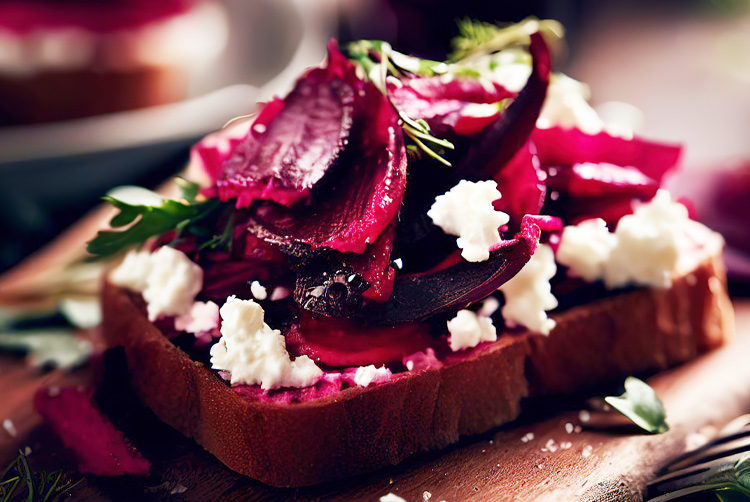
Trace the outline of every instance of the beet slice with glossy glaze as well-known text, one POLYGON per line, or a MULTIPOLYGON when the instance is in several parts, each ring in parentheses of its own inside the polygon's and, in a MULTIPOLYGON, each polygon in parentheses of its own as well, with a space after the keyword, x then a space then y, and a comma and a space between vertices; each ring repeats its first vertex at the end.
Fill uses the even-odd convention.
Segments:
POLYGON ((372 83, 360 81, 360 91, 357 95, 356 132, 349 138, 349 147, 341 162, 338 178, 324 190, 314 195, 309 205, 288 207, 270 202, 262 202, 254 212, 251 228, 256 235, 288 249, 301 244, 313 250, 327 248, 342 252, 363 253, 368 245, 373 243, 397 215, 405 192, 407 159, 403 135, 396 112, 383 94, 372 83))
MULTIPOLYGON (((237 208, 247 207, 255 200, 269 200, 288 206, 310 197, 310 190, 330 172, 338 161, 347 144, 352 129, 357 80, 350 62, 335 55, 330 57, 326 68, 314 68, 298 80, 293 90, 282 100, 276 99, 267 104, 259 113, 246 137, 234 147, 229 157, 223 164, 217 183, 219 197, 224 201, 236 198, 237 208)), ((338 51, 333 43, 330 45, 331 53, 338 51)))
POLYGON ((388 87, 389 97, 396 108, 412 119, 423 119, 427 121, 432 131, 438 134, 453 133, 461 135, 473 135, 497 119, 502 111, 499 106, 492 106, 506 99, 516 95, 496 82, 486 85, 478 79, 458 77, 447 74, 442 76, 417 78, 401 81, 389 78, 388 87))

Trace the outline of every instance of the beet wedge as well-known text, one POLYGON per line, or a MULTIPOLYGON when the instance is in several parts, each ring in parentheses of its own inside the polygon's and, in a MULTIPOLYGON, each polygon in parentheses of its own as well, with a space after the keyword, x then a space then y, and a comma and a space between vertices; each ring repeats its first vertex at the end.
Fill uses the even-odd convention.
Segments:
POLYGON ((531 217, 525 217, 521 225, 521 230, 512 240, 500 242, 491 251, 489 259, 483 262, 475 263, 463 261, 430 274, 414 274, 397 276, 395 281, 391 298, 379 308, 371 307, 362 312, 372 323, 391 325, 410 322, 420 322, 443 312, 462 309, 486 297, 518 273, 535 252, 540 236, 540 230, 531 217))
POLYGON ((538 32, 531 35, 530 51, 533 59, 532 72, 526 84, 511 104, 494 123, 484 129, 473 141, 462 160, 457 166, 457 171, 465 179, 478 180, 492 178, 498 168, 509 162, 526 143, 534 128, 546 96, 550 75, 550 55, 542 35, 538 32))

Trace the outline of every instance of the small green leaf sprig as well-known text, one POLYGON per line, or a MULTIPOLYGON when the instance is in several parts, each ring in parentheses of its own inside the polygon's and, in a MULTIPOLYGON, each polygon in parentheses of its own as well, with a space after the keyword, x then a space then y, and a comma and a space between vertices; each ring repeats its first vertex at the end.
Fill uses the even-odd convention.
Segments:
MULTIPOLYGON (((399 77, 408 74, 423 76, 432 76, 442 74, 447 71, 447 65, 441 62, 417 58, 395 51, 387 42, 375 40, 362 40, 348 44, 348 53, 353 59, 364 71, 370 81, 388 98, 386 79, 389 74, 399 77)), ((454 150, 454 146, 451 142, 444 139, 438 138, 431 134, 429 125, 422 119, 413 120, 391 103, 403 123, 403 130, 419 149, 437 161, 447 166, 452 165, 442 156, 444 149, 454 150)))
POLYGON ((173 230, 178 237, 188 234, 196 236, 201 242, 199 249, 231 248, 234 217, 231 207, 214 198, 210 198, 203 201, 198 200, 199 185, 177 178, 178 183, 182 190, 182 200, 164 199, 154 193, 144 203, 121 200, 116 197, 117 192, 113 192, 102 198, 120 210, 110 221, 111 230, 100 231, 95 238, 88 243, 87 250, 90 254, 101 257, 111 256, 129 248, 141 245, 150 238, 161 236, 173 230), (216 235, 214 223, 222 214, 228 220, 222 232, 216 235))
POLYGON ((60 500, 74 488, 84 480, 82 479, 74 482, 62 470, 53 472, 42 471, 38 472, 32 472, 25 454, 20 450, 18 455, 5 469, 0 477, 0 502, 13 502, 22 500, 26 502, 56 502, 60 500))
POLYGON ((630 376, 624 381, 625 391, 621 396, 608 396, 604 398, 605 402, 617 411, 626 417, 643 430, 652 434, 659 434, 668 431, 669 427, 666 421, 666 411, 661 401, 651 387, 640 379, 630 376))

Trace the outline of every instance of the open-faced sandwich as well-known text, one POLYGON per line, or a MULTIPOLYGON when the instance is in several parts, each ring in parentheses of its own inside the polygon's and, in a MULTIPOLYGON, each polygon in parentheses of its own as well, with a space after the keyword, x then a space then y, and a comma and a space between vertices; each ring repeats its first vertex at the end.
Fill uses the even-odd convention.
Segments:
POLYGON ((678 163, 681 147, 643 140, 624 128, 604 123, 587 102, 587 86, 550 70, 550 50, 561 30, 556 23, 531 21, 503 28, 468 24, 451 62, 426 61, 398 53, 384 42, 362 41, 340 48, 332 40, 326 62, 305 72, 288 95, 264 103, 254 115, 241 118, 195 145, 182 196, 174 200, 133 188, 116 190, 108 199, 121 211, 88 247, 96 255, 128 254, 110 271, 103 291, 104 333, 110 345, 124 345, 130 377, 138 396, 164 421, 200 444, 230 468, 276 487, 309 485, 395 464, 416 453, 437 449, 515 419, 525 396, 575 391, 637 371, 670 367, 729 341, 732 329, 718 234, 690 219, 687 209, 659 187, 662 177, 678 163))

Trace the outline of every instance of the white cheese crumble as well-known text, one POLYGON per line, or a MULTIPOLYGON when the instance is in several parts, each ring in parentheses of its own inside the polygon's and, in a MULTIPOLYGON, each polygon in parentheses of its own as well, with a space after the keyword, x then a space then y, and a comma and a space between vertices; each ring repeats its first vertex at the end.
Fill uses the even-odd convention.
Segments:
POLYGON ((175 320, 175 330, 196 334, 213 330, 219 326, 220 318, 218 305, 210 301, 208 302, 194 302, 189 312, 176 317, 175 320))
POLYGON ((151 322, 163 316, 186 314, 191 308, 196 296, 202 288, 203 280, 203 272, 199 265, 193 262, 182 252, 164 245, 155 252, 133 250, 128 253, 122 263, 110 273, 109 280, 114 284, 141 293, 147 304, 148 317, 151 322))
POLYGON ((251 282, 250 289, 251 293, 255 299, 260 300, 265 300, 268 295, 266 288, 263 286, 256 280, 251 282))
POLYGON ((570 272, 573 276, 580 277, 587 281, 592 282, 604 276, 604 270, 612 250, 616 245, 617 239, 607 228, 605 221, 601 219, 592 219, 581 222, 577 225, 568 226, 564 229, 557 252, 556 257, 558 263, 568 266, 570 272))
POLYGON ((221 332, 222 336, 210 350, 212 368, 231 372, 230 384, 260 384, 262 389, 271 389, 281 387, 291 387, 300 388, 314 385, 324 374, 308 356, 301 356, 292 361, 285 347, 285 340, 280 331, 270 328, 264 321, 264 310, 252 300, 241 300, 231 295, 219 311, 222 319, 221 332))
POLYGON ((602 222, 587 221, 575 226, 565 227, 557 253, 557 262, 569 267, 572 275, 581 277, 588 281, 602 279, 609 288, 620 287, 631 283, 667 289, 672 283, 672 275, 680 269, 679 264, 685 251, 696 245, 719 247, 722 241, 718 235, 700 223, 690 220, 685 206, 672 200, 668 191, 660 189, 652 200, 635 208, 634 213, 621 218, 614 233, 609 233, 602 222))
POLYGON ((462 249, 462 257, 471 262, 480 262, 488 259, 490 247, 501 241, 499 227, 508 223, 509 215, 494 209, 493 202, 501 197, 494 180, 473 182, 461 180, 457 185, 443 195, 438 196, 427 214, 446 234, 458 236, 457 243, 458 247, 462 249))
POLYGON ((575 127, 587 134, 596 134, 604 130, 605 125, 597 113, 589 104, 590 90, 588 86, 563 74, 556 74, 550 81, 545 101, 537 121, 537 126, 543 129, 558 126, 565 128, 575 127))
POLYGON ((557 269, 552 248, 546 244, 540 244, 531 258, 517 274, 499 288, 505 298, 505 304, 500 311, 507 325, 512 328, 517 325, 522 325, 534 332, 548 335, 555 325, 555 321, 548 318, 546 311, 554 309, 559 304, 551 292, 550 280, 555 274, 557 269))
POLYGON ((380 497, 379 502, 406 502, 406 500, 392 493, 389 493, 384 496, 380 497))
POLYGON ((372 365, 358 367, 354 377, 354 381, 358 386, 367 387, 373 383, 379 383, 388 380, 392 374, 390 370, 384 366, 377 368, 371 364, 372 365))
POLYGON ((481 342, 486 341, 493 342, 497 340, 497 335, 496 328, 493 324, 491 318, 480 316, 469 310, 459 310, 455 317, 447 322, 448 330, 450 334, 448 341, 451 349, 454 352, 465 349, 475 347, 481 342))

